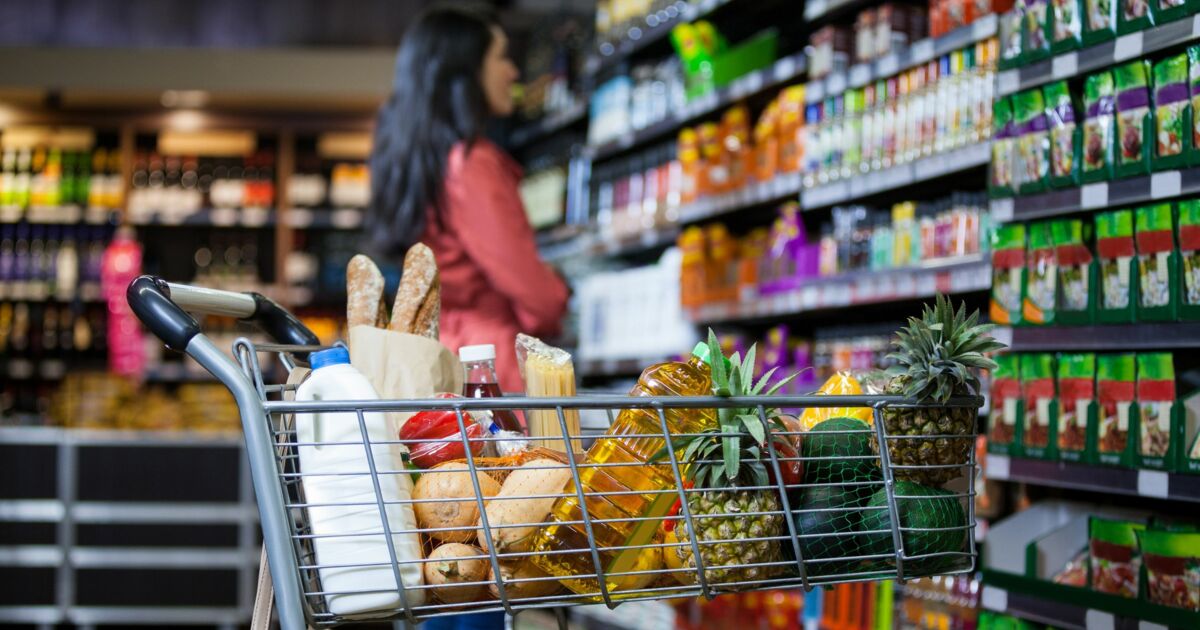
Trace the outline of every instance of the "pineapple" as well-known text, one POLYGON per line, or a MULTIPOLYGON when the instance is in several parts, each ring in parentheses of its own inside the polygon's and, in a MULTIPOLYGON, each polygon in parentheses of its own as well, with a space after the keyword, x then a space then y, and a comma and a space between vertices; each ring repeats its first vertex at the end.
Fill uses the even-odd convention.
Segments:
MULTIPOLYGON (((955 310, 949 298, 939 294, 933 309, 926 305, 920 318, 909 318, 907 326, 897 333, 896 351, 887 357, 897 363, 889 371, 890 379, 883 390, 885 394, 909 397, 924 403, 944 403, 953 397, 978 395, 981 386, 973 369, 993 369, 996 365, 984 354, 1005 347, 987 334, 993 327, 989 324, 977 324, 978 311, 967 317, 964 304, 955 310)), ((962 474, 973 445, 978 410, 968 407, 933 407, 916 409, 886 408, 882 413, 886 432, 891 437, 905 436, 960 435, 964 437, 925 439, 889 439, 890 462, 895 465, 954 465, 958 467, 895 470, 895 478, 936 487, 962 474)), ((871 435, 872 450, 878 455, 879 447, 876 435, 871 435)))
MULTIPOLYGON (((764 445, 767 427, 754 408, 726 408, 718 410, 718 426, 674 444, 675 449, 683 448, 681 463, 685 464, 687 481, 704 491, 686 494, 705 571, 705 580, 711 584, 764 579, 774 576, 779 566, 738 566, 780 562, 781 546, 778 540, 741 541, 782 536, 785 524, 778 492, 774 490, 740 490, 741 487, 763 487, 773 483, 768 473, 769 455, 764 445)), ((744 359, 735 354, 728 366, 721 360, 713 362, 713 392, 719 396, 753 396, 773 393, 791 378, 764 391, 773 370, 753 384, 754 350, 753 346, 744 359)), ((672 534, 683 545, 664 549, 664 553, 676 555, 666 565, 683 569, 675 572, 677 579, 694 581, 697 564, 686 521, 676 520, 672 534)), ((766 410, 768 421, 779 430, 786 430, 776 410, 766 410)), ((709 343, 713 356, 722 356, 715 336, 710 330, 709 343)), ((777 444, 785 438, 773 435, 777 444)))

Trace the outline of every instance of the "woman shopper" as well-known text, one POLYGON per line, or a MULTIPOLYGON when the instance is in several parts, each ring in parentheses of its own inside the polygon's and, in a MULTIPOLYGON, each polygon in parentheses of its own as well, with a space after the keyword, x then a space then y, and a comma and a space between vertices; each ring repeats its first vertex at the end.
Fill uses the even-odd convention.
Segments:
POLYGON ((372 199, 366 222, 375 246, 393 258, 400 255, 418 241, 430 246, 440 269, 442 286, 441 341, 453 351, 465 345, 494 344, 498 378, 504 391, 521 391, 522 383, 513 346, 518 331, 540 336, 558 335, 569 292, 560 277, 539 258, 532 230, 519 195, 520 168, 503 150, 482 135, 489 117, 508 117, 514 108, 510 91, 519 73, 507 53, 508 38, 490 11, 454 2, 427 9, 405 33, 398 52, 392 93, 378 114, 370 163, 372 199))

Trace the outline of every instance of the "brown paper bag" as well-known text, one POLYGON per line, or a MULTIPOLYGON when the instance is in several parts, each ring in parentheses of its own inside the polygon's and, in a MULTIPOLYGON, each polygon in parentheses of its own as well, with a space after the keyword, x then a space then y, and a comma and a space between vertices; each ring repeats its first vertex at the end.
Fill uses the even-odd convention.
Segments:
MULTIPOLYGON (((349 348, 352 365, 367 377, 382 399, 401 399, 430 398, 438 392, 461 393, 463 377, 462 369, 457 357, 439 342, 422 336, 395 332, 370 326, 355 326, 349 330, 349 348)), ((408 412, 390 412, 386 415, 394 436, 398 435, 399 429, 414 413, 408 412)))

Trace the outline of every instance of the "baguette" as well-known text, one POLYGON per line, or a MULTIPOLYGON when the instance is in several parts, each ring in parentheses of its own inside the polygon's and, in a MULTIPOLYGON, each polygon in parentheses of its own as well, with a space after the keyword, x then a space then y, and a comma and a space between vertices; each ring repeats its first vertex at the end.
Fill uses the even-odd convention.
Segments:
POLYGON ((417 243, 410 248, 406 254, 400 283, 393 307, 389 329, 396 332, 422 334, 416 329, 418 314, 438 276, 437 265, 432 251, 425 244, 417 243))
POLYGON ((383 302, 384 286, 384 279, 380 270, 369 257, 359 254, 351 259, 347 267, 347 324, 349 328, 360 325, 375 326, 381 312, 385 307, 383 302))
POLYGON ((440 277, 435 275, 434 281, 418 311, 412 333, 424 336, 434 340, 439 340, 439 327, 441 292, 440 277))

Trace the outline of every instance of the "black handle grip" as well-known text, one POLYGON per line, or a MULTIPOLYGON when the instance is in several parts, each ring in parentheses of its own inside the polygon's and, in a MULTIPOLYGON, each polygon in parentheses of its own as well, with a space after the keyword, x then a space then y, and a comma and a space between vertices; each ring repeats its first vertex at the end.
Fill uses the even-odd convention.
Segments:
POLYGON ((258 293, 249 293, 255 302, 255 313, 246 321, 251 321, 278 343, 290 345, 307 345, 311 346, 320 345, 320 339, 293 315, 272 300, 258 293))
POLYGON ((171 300, 169 288, 164 280, 148 275, 143 275, 134 280, 127 289, 127 301, 133 311, 142 323, 171 349, 184 352, 193 337, 200 333, 200 326, 195 320, 171 300))

